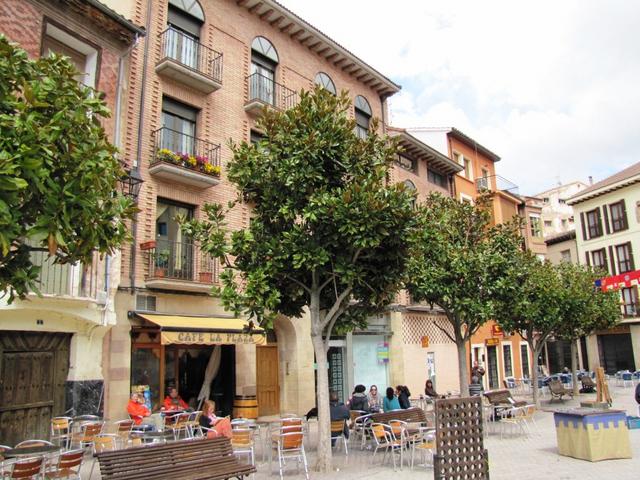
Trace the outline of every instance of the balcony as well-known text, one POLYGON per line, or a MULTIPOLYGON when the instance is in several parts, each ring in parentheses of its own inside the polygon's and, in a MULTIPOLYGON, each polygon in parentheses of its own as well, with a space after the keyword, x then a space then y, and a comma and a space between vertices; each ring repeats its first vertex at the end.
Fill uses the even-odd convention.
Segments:
POLYGON ((201 252, 199 245, 193 242, 178 242, 167 240, 158 240, 144 243, 140 246, 146 256, 148 271, 146 279, 146 286, 153 289, 186 291, 200 293, 209 293, 213 285, 218 283, 219 267, 219 261, 201 252))
POLYGON ((299 100, 296 92, 276 82, 272 79, 257 73, 247 76, 249 91, 249 95, 248 100, 244 107, 246 112, 252 115, 259 115, 264 107, 274 108, 278 110, 286 110, 295 106, 299 100))
POLYGON ((201 44, 194 38, 176 29, 170 27, 160 34, 161 44, 161 58, 157 64, 155 69, 158 74, 171 78, 183 84, 191 87, 203 93, 208 94, 218 90, 222 85, 222 74, 223 58, 222 54, 201 44))
POLYGON ((162 127, 152 133, 154 149, 149 171, 151 175, 171 182, 175 182, 201 189, 205 189, 220 184, 220 146, 206 141, 168 128, 162 127))
POLYGON ((477 192, 490 191, 502 191, 517 195, 519 194, 519 189, 517 185, 503 177, 496 175, 478 178, 475 180, 477 192))
POLYGON ((107 296, 105 288, 105 271, 107 264, 100 261, 98 253, 94 254, 91 264, 87 265, 56 264, 45 248, 32 247, 30 257, 33 264, 40 267, 40 272, 36 283, 36 287, 43 297, 57 297, 75 300, 83 300, 101 304, 105 303, 107 296))

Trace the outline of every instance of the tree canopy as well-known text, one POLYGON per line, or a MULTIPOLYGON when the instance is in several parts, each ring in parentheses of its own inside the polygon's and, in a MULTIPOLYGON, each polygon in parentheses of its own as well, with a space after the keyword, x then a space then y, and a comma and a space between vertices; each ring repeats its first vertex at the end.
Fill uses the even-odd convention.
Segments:
POLYGON ((39 267, 32 264, 29 253, 33 247, 45 247, 58 263, 88 262, 95 251, 109 254, 127 239, 127 231, 123 221, 134 214, 133 203, 117 193, 117 181, 124 173, 115 155, 116 150, 109 142, 100 121, 110 113, 97 92, 81 84, 74 78, 78 73, 68 60, 59 56, 29 59, 26 52, 0 35, 0 291, 8 291, 10 302, 16 296, 23 297, 31 290, 35 290, 39 267))
MULTIPOLYGON (((413 194, 402 185, 388 185, 387 174, 398 151, 391 139, 377 136, 375 122, 367 139, 362 140, 355 134, 355 122, 348 114, 351 106, 346 92, 336 97, 318 86, 312 93, 301 92, 299 105, 284 112, 266 110, 257 124, 265 137, 256 144, 244 142, 232 145, 234 158, 228 165, 228 178, 237 188, 242 199, 253 206, 248 228, 230 232, 225 223, 227 208, 221 205, 206 205, 206 220, 185 223, 185 231, 201 242, 204 251, 223 260, 226 268, 221 277, 223 287, 220 293, 225 307, 267 323, 275 313, 299 319, 307 312, 310 318, 312 342, 319 365, 325 365, 330 335, 334 329, 348 330, 365 321, 368 315, 381 310, 393 300, 403 281, 414 214, 412 208, 413 194)), ((325 471, 330 465, 328 381, 326 368, 319 368, 317 391, 320 431, 318 468, 325 471)))
POLYGON ((429 196, 417 211, 417 227, 412 238, 412 248, 407 274, 407 289, 414 301, 424 301, 442 308, 452 328, 442 330, 457 345, 461 392, 468 392, 468 380, 465 342, 488 320, 495 318, 499 295, 510 280, 508 273, 522 244, 517 221, 491 226, 491 206, 492 198, 490 194, 479 196, 474 205, 435 193, 429 196))

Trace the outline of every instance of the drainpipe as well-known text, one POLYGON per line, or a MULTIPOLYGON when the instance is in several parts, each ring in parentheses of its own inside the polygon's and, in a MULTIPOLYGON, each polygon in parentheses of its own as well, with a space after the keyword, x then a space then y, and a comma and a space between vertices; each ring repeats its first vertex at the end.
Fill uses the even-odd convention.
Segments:
MULTIPOLYGON (((141 163, 142 145, 143 126, 144 122, 146 86, 146 77, 150 43, 148 35, 144 47, 141 84, 137 143, 137 149, 136 156, 134 160, 133 169, 140 177, 139 168, 141 163)), ((135 291, 137 240, 137 223, 138 213, 135 213, 132 222, 132 241, 130 259, 130 292, 132 296, 135 291)), ((147 7, 145 28, 146 32, 150 32, 152 3, 152 0, 147 0, 147 7)))

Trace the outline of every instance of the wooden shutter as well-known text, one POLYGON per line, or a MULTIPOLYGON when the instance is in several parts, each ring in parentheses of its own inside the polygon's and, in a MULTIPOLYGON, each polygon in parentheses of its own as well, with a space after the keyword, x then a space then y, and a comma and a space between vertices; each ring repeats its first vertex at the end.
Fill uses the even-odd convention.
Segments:
POLYGON ((634 261, 634 257, 632 248, 632 244, 629 242, 628 244, 627 242, 628 251, 630 262, 630 271, 634 271, 635 269, 634 261))
POLYGON ((613 246, 609 246, 609 257, 611 268, 611 275, 616 275, 616 271, 615 258, 614 253, 613 246))
POLYGON ((601 209, 599 207, 596 209, 597 213, 597 223, 599 228, 598 229, 599 236, 601 236, 603 233, 603 226, 601 209))
POLYGON ((586 263, 589 267, 591 265, 590 258, 590 252, 586 251, 585 253, 586 263))
POLYGON ((580 214, 580 221, 581 223, 583 240, 588 240, 586 225, 586 220, 585 215, 582 211, 580 214))
POLYGON ((610 208, 606 205, 604 205, 602 211, 603 209, 604 218, 605 230, 607 234, 611 234, 610 229, 609 221, 608 208, 610 208))
POLYGON ((603 258, 603 267, 608 273, 609 271, 609 267, 607 261, 607 253, 606 248, 602 248, 601 250, 603 258))

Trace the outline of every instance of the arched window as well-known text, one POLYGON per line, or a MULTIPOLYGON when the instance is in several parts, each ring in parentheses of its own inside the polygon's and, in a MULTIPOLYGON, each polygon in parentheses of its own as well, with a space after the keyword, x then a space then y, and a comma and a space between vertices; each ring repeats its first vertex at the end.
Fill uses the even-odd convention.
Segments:
POLYGON ((356 134, 363 139, 367 137, 369 129, 370 122, 372 115, 371 107, 365 97, 358 95, 355 99, 354 105, 356 124, 356 134))
POLYGON ((197 0, 169 0, 168 11, 168 28, 164 35, 163 42, 164 55, 192 68, 197 68, 200 55, 200 45, 199 41, 201 28, 204 22, 204 12, 197 0))
POLYGON ((412 208, 416 208, 417 190, 415 184, 411 181, 406 179, 403 183, 405 187, 408 191, 414 195, 414 197, 412 201, 412 208))
POLYGON ((251 98, 258 99, 269 104, 274 105, 275 81, 275 73, 279 60, 277 52, 271 42, 265 38, 258 36, 252 41, 251 62, 250 92, 251 98))
POLYGON ((323 72, 319 72, 315 77, 315 84, 321 86, 334 95, 338 94, 337 93, 335 85, 329 75, 323 72))

